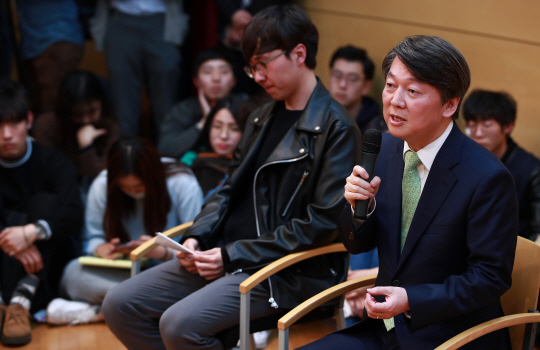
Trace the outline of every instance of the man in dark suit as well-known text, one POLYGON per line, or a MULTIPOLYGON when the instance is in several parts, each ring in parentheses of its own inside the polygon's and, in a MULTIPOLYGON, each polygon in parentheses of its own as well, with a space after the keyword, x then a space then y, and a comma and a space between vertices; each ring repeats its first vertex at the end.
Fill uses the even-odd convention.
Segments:
MULTIPOLYGON (((460 104, 469 86, 470 74, 466 61, 457 49, 445 40, 435 37, 417 36, 406 38, 389 52, 383 63, 386 85, 383 92, 383 113, 391 134, 384 135, 374 179, 368 183, 366 170, 356 165, 345 186, 345 197, 349 203, 342 214, 340 232, 347 248, 353 255, 378 247, 380 266, 376 287, 369 289, 365 303, 365 312, 369 318, 349 328, 332 334, 306 347, 310 349, 432 349, 468 328, 503 315, 499 297, 509 289, 517 239, 518 217, 516 193, 511 175, 494 155, 465 136, 452 119, 457 118, 460 104), (354 220, 351 210, 358 200, 370 200, 370 214, 366 221, 354 220)), ((467 349, 509 349, 508 331, 502 330, 485 336, 470 344, 467 349)))

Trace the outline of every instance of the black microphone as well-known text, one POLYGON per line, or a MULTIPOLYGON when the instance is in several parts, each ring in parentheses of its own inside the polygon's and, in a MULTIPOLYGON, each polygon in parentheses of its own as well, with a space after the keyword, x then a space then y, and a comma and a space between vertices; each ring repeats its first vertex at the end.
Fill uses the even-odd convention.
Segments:
MULTIPOLYGON (((362 145, 362 159, 361 166, 369 173, 369 178, 365 180, 369 182, 372 180, 377 161, 380 151, 382 136, 381 132, 376 129, 369 129, 364 133, 362 145)), ((356 203, 354 213, 354 218, 363 220, 367 219, 369 200, 369 198, 365 200, 357 200, 356 203)))

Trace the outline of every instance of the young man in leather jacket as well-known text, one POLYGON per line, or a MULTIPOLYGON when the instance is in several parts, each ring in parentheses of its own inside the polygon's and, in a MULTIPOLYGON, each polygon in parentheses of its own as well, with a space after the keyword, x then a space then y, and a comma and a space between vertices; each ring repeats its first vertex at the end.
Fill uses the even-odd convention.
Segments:
MULTIPOLYGON (((222 349, 223 345, 215 334, 239 324, 240 295, 238 289, 239 284, 259 269, 288 254, 325 245, 338 241, 337 221, 344 204, 343 185, 349 169, 360 161, 361 134, 355 122, 329 93, 314 73, 318 41, 317 29, 303 10, 296 6, 269 7, 255 15, 242 37, 243 54, 248 64, 244 70, 275 99, 254 112, 249 118, 244 135, 233 157, 229 181, 206 202, 193 225, 182 238, 183 244, 198 254, 177 253, 178 258, 149 270, 121 284, 107 295, 103 305, 103 312, 110 328, 128 348, 149 349, 222 349)), ((273 276, 251 291, 251 320, 272 315, 294 307, 311 296, 344 280, 347 272, 346 254, 329 254, 295 265, 273 276)))

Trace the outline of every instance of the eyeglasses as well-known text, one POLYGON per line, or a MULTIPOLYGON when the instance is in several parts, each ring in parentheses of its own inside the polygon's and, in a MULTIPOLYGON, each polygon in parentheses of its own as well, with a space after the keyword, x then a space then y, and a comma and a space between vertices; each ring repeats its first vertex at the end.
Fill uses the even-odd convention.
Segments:
POLYGON ((332 70, 330 76, 331 74, 331 79, 333 79, 339 82, 343 80, 348 84, 353 84, 361 82, 363 79, 359 76, 356 74, 343 74, 341 71, 337 70, 332 70))
POLYGON ((282 51, 282 52, 272 57, 264 62, 259 62, 252 66, 248 65, 247 64, 244 68, 245 73, 252 79, 254 78, 254 74, 256 69, 260 74, 266 75, 268 71, 267 68, 267 64, 273 60, 281 55, 286 53, 286 51, 282 51))

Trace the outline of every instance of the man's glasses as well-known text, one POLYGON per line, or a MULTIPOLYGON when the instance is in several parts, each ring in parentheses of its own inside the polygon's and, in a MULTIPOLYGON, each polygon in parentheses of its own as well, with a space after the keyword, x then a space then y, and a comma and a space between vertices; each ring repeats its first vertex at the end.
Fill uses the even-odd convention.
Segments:
POLYGON ((330 74, 332 79, 339 82, 343 80, 348 84, 353 84, 361 82, 363 79, 359 76, 356 74, 345 74, 338 70, 332 70, 330 74))
POLYGON ((255 70, 259 72, 260 74, 265 75, 266 75, 268 71, 267 68, 267 64, 273 60, 281 55, 286 53, 286 51, 282 51, 282 52, 272 57, 264 62, 259 62, 254 65, 255 66, 246 65, 244 68, 245 73, 253 80, 254 76, 255 70))

